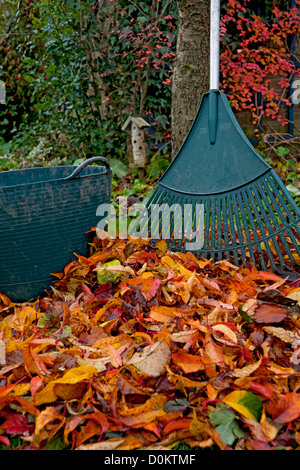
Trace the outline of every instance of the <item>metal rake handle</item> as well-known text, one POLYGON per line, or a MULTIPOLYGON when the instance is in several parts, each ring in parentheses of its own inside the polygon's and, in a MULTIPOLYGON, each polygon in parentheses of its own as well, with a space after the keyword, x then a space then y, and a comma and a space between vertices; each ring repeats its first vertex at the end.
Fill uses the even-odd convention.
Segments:
POLYGON ((210 13, 210 89, 219 89, 219 65, 220 43, 220 0, 211 0, 210 13))

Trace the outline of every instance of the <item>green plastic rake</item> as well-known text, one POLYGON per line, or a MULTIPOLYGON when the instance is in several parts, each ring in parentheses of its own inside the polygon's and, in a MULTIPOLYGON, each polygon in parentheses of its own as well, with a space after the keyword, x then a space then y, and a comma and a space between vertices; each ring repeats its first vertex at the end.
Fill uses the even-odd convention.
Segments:
POLYGON ((186 138, 177 155, 159 181, 137 225, 139 229, 136 233, 150 236, 154 239, 166 239, 171 250, 192 253, 214 261, 226 258, 237 265, 249 258, 256 265, 265 270, 269 265, 274 272, 278 271, 278 266, 286 267, 287 263, 298 264, 300 255, 300 210, 276 173, 256 151, 245 136, 234 115, 225 94, 219 91, 219 28, 220 16, 219 1, 211 0, 210 90, 203 95, 196 117, 186 138))

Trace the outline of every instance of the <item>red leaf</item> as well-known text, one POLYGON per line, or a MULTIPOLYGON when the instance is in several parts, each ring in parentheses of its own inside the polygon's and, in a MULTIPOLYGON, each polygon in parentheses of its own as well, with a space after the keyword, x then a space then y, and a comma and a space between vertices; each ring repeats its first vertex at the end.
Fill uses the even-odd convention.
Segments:
POLYGON ((300 417, 300 393, 291 392, 286 394, 283 398, 278 401, 277 407, 275 411, 275 416, 274 421, 281 424, 288 423, 300 417))
POLYGON ((8 437, 0 435, 0 442, 1 442, 5 445, 10 449, 10 442, 8 438, 8 437))
POLYGON ((19 414, 15 414, 10 417, 2 424, 0 428, 6 432, 7 434, 14 435, 22 434, 27 431, 31 433, 34 431, 34 425, 30 425, 28 424, 26 416, 19 414))

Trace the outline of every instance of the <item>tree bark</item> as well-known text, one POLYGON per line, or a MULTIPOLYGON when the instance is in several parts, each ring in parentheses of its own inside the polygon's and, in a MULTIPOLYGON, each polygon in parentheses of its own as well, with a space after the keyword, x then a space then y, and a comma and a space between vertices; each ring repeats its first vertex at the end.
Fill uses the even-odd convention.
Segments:
POLYGON ((194 119, 201 100, 202 94, 209 90, 209 37, 210 15, 210 0, 177 0, 178 8, 178 24, 177 55, 173 74, 172 97, 172 110, 171 114, 172 124, 172 156, 175 157, 189 130, 194 119))

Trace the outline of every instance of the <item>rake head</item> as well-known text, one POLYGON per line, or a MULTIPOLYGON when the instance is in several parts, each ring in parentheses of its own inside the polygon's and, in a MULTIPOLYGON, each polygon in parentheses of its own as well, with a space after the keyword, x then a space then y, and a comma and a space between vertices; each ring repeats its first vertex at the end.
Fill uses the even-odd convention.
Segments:
POLYGON ((148 235, 155 239, 166 239, 171 250, 185 252, 193 252, 198 258, 201 256, 214 262, 225 258, 237 265, 250 259, 253 264, 265 270, 270 266, 274 272, 278 271, 278 265, 285 267, 290 264, 300 264, 300 222, 299 209, 274 171, 270 169, 268 173, 249 184, 237 189, 216 195, 202 196, 183 195, 158 186, 147 205, 147 217, 143 217, 144 225, 140 224, 140 229, 144 231, 146 226, 148 235))
POLYGON ((138 226, 141 234, 149 236, 153 239, 166 239, 171 249, 175 251, 192 252, 197 256, 216 261, 226 258, 237 265, 250 258, 252 263, 265 270, 270 266, 274 272, 278 271, 278 266, 287 267, 287 264, 300 264, 300 210, 276 173, 261 157, 247 139, 236 120, 225 95, 218 90, 211 90, 203 96, 198 112, 188 135, 176 157, 158 183, 138 226))

